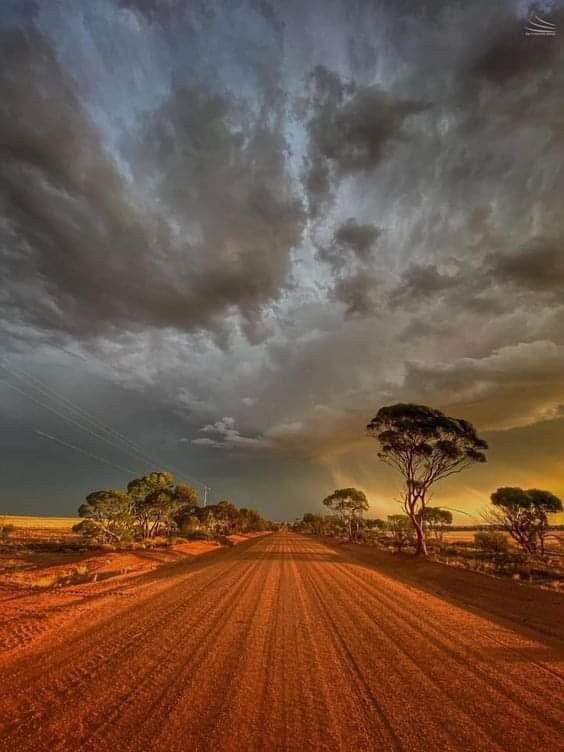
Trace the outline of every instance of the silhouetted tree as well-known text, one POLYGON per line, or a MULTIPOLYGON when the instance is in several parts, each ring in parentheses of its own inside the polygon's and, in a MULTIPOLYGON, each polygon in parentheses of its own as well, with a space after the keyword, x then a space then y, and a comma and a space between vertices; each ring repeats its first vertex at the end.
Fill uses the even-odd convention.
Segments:
POLYGON ((540 548, 540 552, 544 557, 545 549, 545 539, 549 528, 548 515, 563 510, 562 501, 550 492, 537 489, 524 490, 518 487, 500 487, 491 496, 491 502, 495 508, 485 515, 488 521, 502 526, 521 547, 526 553, 533 554, 540 548))
POLYGON ((264 519, 256 510, 248 508, 239 509, 228 500, 200 508, 196 491, 188 484, 175 484, 171 473, 159 471, 149 473, 130 482, 126 491, 99 491, 89 495, 86 503, 80 507, 79 514, 86 518, 74 528, 87 537, 117 540, 134 535, 141 538, 150 538, 160 535, 169 535, 180 529, 185 533, 200 530, 204 536, 217 534, 226 535, 236 532, 264 531, 271 529, 272 523, 264 519))
POLYGON ((427 554, 423 516, 427 503, 430 488, 438 481, 461 471, 474 462, 486 462, 487 443, 477 435, 475 428, 467 421, 446 416, 438 410, 422 405, 400 403, 382 408, 367 426, 368 434, 379 442, 380 448, 378 457, 397 470, 405 480, 402 501, 403 508, 412 521, 417 537, 416 554, 427 554))
POLYGON ((448 510, 443 509, 439 507, 425 507, 423 511, 423 524, 425 528, 429 529, 437 541, 441 541, 442 539, 445 526, 451 525, 453 520, 452 513, 448 510))
POLYGON ((360 520, 363 514, 369 507, 367 499, 363 492, 354 488, 346 488, 333 491, 334 493, 324 499, 323 504, 333 511, 342 522, 347 530, 348 539, 351 541, 358 537, 360 525, 360 520))
POLYGON ((198 508, 198 496, 196 490, 191 486, 187 484, 177 484, 174 490, 174 507, 171 512, 171 518, 179 531, 184 528, 193 530, 195 527, 193 521, 188 524, 188 520, 195 517, 198 521, 197 514, 198 508))
POLYGON ((268 521, 263 518, 257 511, 251 508, 240 508, 237 514, 236 523, 238 532, 259 532, 267 530, 269 526, 268 521))
POLYGON ((369 529, 381 530, 385 530, 386 526, 386 522, 379 518, 369 518, 364 521, 365 526, 369 529))

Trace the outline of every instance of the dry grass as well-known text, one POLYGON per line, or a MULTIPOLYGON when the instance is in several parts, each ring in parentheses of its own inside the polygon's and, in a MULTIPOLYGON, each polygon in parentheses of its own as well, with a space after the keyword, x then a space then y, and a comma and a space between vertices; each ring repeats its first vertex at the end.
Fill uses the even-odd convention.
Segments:
POLYGON ((80 521, 79 517, 36 516, 28 515, 17 515, 1 514, 0 521, 13 525, 17 528, 45 530, 61 530, 70 531, 72 527, 80 521))
MULTIPOLYGON (((444 542, 453 544, 460 543, 473 543, 476 530, 464 530, 462 531, 445 531, 443 535, 444 542)), ((558 548, 564 545, 564 531, 558 530, 554 530, 549 533, 546 540, 547 548, 558 548)), ((505 534, 512 546, 516 547, 516 545, 512 538, 507 534, 505 534)))
POLYGON ((0 515, 0 523, 13 526, 9 536, 9 540, 25 543, 46 542, 68 542, 80 540, 80 536, 72 531, 72 527, 79 522, 80 517, 35 516, 27 515, 0 515))

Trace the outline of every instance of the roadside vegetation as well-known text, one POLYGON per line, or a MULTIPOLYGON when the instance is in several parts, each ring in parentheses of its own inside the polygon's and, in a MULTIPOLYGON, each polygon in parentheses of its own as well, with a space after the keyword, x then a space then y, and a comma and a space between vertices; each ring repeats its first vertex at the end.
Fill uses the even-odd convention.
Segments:
MULTIPOLYGON (((543 553, 539 546, 534 553, 518 543, 504 527, 485 524, 481 527, 453 527, 451 514, 440 522, 424 522, 424 529, 427 541, 427 558, 452 566, 498 576, 511 577, 516 580, 539 583, 560 587, 564 585, 564 526, 547 526, 543 553)), ((394 554, 415 555, 417 550, 417 534, 410 518, 403 514, 390 514, 385 519, 357 517, 354 532, 350 537, 347 524, 335 514, 322 514, 309 512, 293 523, 292 529, 301 533, 328 537, 336 541, 369 545, 394 554)), ((434 507, 429 507, 431 517, 447 511, 434 507)))
POLYGON ((73 531, 88 539, 103 543, 117 543, 127 541, 151 541, 176 537, 188 539, 211 539, 233 534, 266 531, 272 529, 273 524, 266 520, 254 509, 238 508, 230 501, 224 500, 205 506, 201 506, 195 489, 188 484, 176 484, 172 473, 160 471, 149 473, 130 482, 125 490, 106 490, 96 491, 88 495, 78 511, 83 520, 73 527, 73 531))
MULTIPOLYGON (((337 489, 320 501, 326 512, 308 512, 288 526, 299 532, 328 537, 349 543, 372 545, 394 553, 429 557, 437 561, 486 573, 559 585, 564 583, 564 536, 551 521, 563 508, 562 500, 547 490, 500 487, 491 494, 489 507, 482 512, 483 525, 464 528, 464 539, 453 539, 454 530, 452 510, 430 503, 435 484, 486 460, 487 444, 468 421, 448 416, 437 410, 423 405, 396 404, 381 408, 367 426, 368 436, 377 441, 377 457, 396 471, 402 480, 397 500, 399 511, 383 519, 367 517, 369 502, 363 490, 352 487, 337 489)), ((17 545, 45 552, 77 553, 100 548, 106 551, 139 547, 164 547, 190 540, 215 541, 228 544, 232 535, 256 533, 279 529, 282 525, 268 521, 252 508, 239 508, 227 499, 203 506, 192 485, 177 483, 168 471, 155 471, 131 480, 124 489, 97 490, 89 494, 78 510, 80 521, 72 527, 72 536, 48 537, 38 542, 19 540, 18 530, 9 519, 0 519, 0 545, 3 550, 17 545)), ((71 577, 80 578, 81 572, 73 572, 71 577)))
POLYGON ((149 568, 177 560, 196 551, 208 550, 217 545, 232 545, 241 539, 233 536, 246 536, 274 529, 276 525, 266 520, 254 509, 237 507, 226 499, 203 507, 194 488, 184 484, 176 484, 171 473, 159 471, 132 480, 126 488, 95 491, 88 495, 78 511, 81 520, 73 525, 72 519, 64 518, 65 526, 55 518, 36 518, 36 528, 30 528, 34 518, 14 518, 23 523, 23 527, 13 524, 9 518, 0 518, 0 585, 41 590, 104 580, 120 575, 145 572, 149 568), (200 541, 203 545, 186 545, 191 541, 200 541), (149 556, 143 549, 151 549, 149 556))
POLYGON ((382 408, 367 426, 368 435, 378 442, 378 458, 398 472, 403 481, 398 501, 402 513, 388 515, 386 519, 365 518, 369 503, 363 491, 355 488, 338 489, 322 501, 330 514, 307 513, 293 524, 295 531, 333 537, 347 542, 371 544, 396 553, 409 553, 477 571, 532 581, 549 582, 557 587, 564 582, 564 536, 558 535, 558 528, 550 524, 551 516, 563 510, 562 501, 547 490, 500 487, 491 495, 489 508, 482 513, 484 524, 474 528, 473 540, 451 542, 445 533, 454 530, 451 510, 428 504, 435 484, 476 464, 486 462, 487 443, 467 420, 447 416, 438 410, 423 405, 397 404, 382 408))

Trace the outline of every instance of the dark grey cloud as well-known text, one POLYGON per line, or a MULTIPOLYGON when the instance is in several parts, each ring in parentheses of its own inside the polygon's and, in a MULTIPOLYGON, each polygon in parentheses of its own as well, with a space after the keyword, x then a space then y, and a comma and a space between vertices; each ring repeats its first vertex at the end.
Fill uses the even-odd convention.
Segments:
POLYGON ((337 227, 334 232, 332 242, 327 245, 318 245, 318 255, 320 259, 327 262, 336 270, 340 269, 349 262, 359 262, 364 264, 368 263, 383 230, 373 224, 359 224, 354 218, 350 218, 337 227))
MULTIPOLYGON (((497 11, 497 15, 493 16, 484 32, 482 46, 468 66, 468 73, 473 77, 501 86, 509 84, 518 78, 529 77, 537 73, 550 74, 550 69, 558 57, 560 44, 556 37, 537 37, 525 35, 525 19, 515 17, 508 7, 497 11)), ((549 19, 554 23, 561 26, 564 16, 561 12, 552 12, 549 19)))
POLYGON ((392 293, 391 298, 393 305, 404 305, 423 300, 431 301, 460 284, 460 280, 454 275, 443 274, 433 264, 422 264, 414 263, 405 270, 402 276, 402 281, 399 287, 392 293))
POLYGON ((289 252, 300 242, 304 216, 300 201, 293 195, 286 164, 287 144, 282 134, 280 120, 272 121, 272 111, 256 116, 237 102, 199 90, 178 90, 164 106, 149 119, 136 145, 132 160, 135 178, 140 185, 147 181, 149 190, 154 190, 169 217, 192 235, 178 261, 183 282, 195 302, 197 310, 211 316, 216 311, 237 305, 247 322, 260 318, 260 306, 277 298, 286 281, 289 269, 289 252))
POLYGON ((485 426, 506 428, 560 417, 560 401, 564 391, 561 376, 564 365, 564 348, 548 340, 538 340, 502 347, 482 357, 464 357, 436 363, 408 362, 405 386, 407 393, 421 395, 427 400, 464 410, 472 419, 485 426))
POLYGON ((383 229, 371 223, 360 224, 353 218, 349 218, 335 229, 331 243, 317 246, 317 257, 328 265, 334 278, 330 294, 331 300, 345 304, 345 316, 367 316, 373 314, 378 306, 378 299, 381 292, 378 280, 372 269, 378 242, 383 229))
POLYGON ((359 224, 354 218, 350 218, 336 229, 334 236, 335 243, 347 250, 351 251, 360 259, 366 261, 382 231, 381 228, 371 224, 359 224))
POLYGON ((374 314, 378 307, 379 302, 378 291, 378 280, 364 273, 361 272, 338 279, 333 287, 331 295, 333 299, 345 305, 347 316, 366 316, 374 314))
POLYGON ((538 294, 556 294, 564 302, 564 237, 554 238, 539 237, 532 238, 526 246, 514 253, 495 256, 490 258, 491 270, 494 279, 501 284, 508 284, 538 294))
POLYGON ((4 169, 0 189, 4 275, 9 291, 9 304, 21 318, 39 328, 89 337, 116 327, 137 329, 144 326, 221 330, 223 317, 231 311, 240 313, 250 336, 256 336, 263 306, 276 299, 287 282, 290 250, 300 241, 303 222, 302 205, 293 194, 285 160, 286 145, 279 120, 273 121, 270 112, 255 114, 236 101, 197 89, 180 90, 137 131, 137 146, 128 153, 136 186, 107 152, 68 75, 63 72, 45 39, 32 31, 2 30, 0 85, 0 135, 4 169))
POLYGON ((394 143, 405 138, 404 123, 409 116, 422 111, 427 105, 412 99, 395 97, 377 86, 359 86, 353 82, 344 80, 337 73, 318 65, 310 76, 309 95, 304 106, 309 143, 305 164, 304 183, 308 196, 310 212, 315 218, 326 207, 338 180, 347 176, 371 173, 393 147, 394 143))

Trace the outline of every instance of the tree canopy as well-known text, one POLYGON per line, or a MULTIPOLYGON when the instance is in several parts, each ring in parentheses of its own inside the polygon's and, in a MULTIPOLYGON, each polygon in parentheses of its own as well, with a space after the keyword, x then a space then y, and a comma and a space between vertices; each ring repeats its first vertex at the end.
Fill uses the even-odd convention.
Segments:
POLYGON ((223 500, 205 507, 199 506, 197 491, 188 484, 175 484, 173 475, 165 471, 154 471, 128 482, 127 490, 108 490, 96 491, 88 495, 85 503, 79 507, 79 516, 86 518, 74 528, 85 536, 107 542, 134 538, 143 539, 172 534, 195 535, 206 537, 210 535, 269 530, 273 525, 252 508, 237 508, 230 500, 223 500))
POLYGON ((132 500, 126 492, 119 490, 102 490, 91 493, 86 497, 86 501, 78 509, 79 516, 85 518, 82 523, 77 523, 76 529, 89 537, 98 537, 103 540, 109 541, 114 540, 121 540, 132 535, 134 525, 134 521, 131 516, 132 506, 132 500))
POLYGON ((330 495, 323 500, 323 504, 334 512, 342 521, 346 527, 348 534, 349 540, 354 540, 358 535, 360 525, 359 521, 363 514, 369 507, 368 501, 364 492, 355 488, 346 488, 336 490, 330 495))
POLYGON ((519 545, 528 553, 535 553, 538 547, 544 556, 545 540, 548 529, 548 515, 563 510, 562 500, 546 490, 534 489, 524 490, 518 487, 500 487, 491 496, 491 501, 495 509, 489 516, 490 520, 503 526, 519 545))
POLYGON ((429 488, 438 481, 460 472, 473 463, 482 463, 486 461, 487 442, 479 437, 473 425, 464 419, 449 417, 438 410, 424 405, 399 403, 381 408, 367 426, 368 435, 379 442, 378 457, 399 472, 406 479, 401 501, 404 509, 414 525, 417 537, 417 553, 426 553, 426 548, 423 515, 427 503, 429 488))

